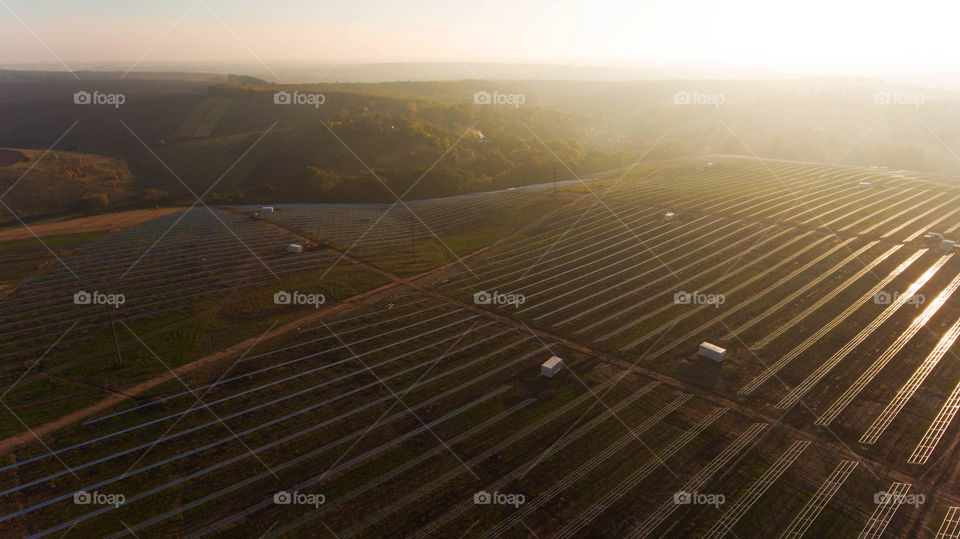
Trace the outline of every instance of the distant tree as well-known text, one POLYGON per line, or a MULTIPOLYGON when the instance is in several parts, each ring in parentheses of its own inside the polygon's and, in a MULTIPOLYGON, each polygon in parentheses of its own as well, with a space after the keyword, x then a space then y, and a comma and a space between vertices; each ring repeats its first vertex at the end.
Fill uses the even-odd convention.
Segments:
POLYGON ((68 208, 71 212, 78 213, 82 213, 88 215, 101 212, 109 208, 110 202, 108 195, 104 193, 89 193, 68 204, 68 208))
POLYGON ((158 189, 146 189, 142 197, 148 204, 158 206, 169 204, 170 195, 166 192, 158 189))
POLYGON ((312 201, 328 200, 328 195, 338 187, 341 182, 341 178, 336 172, 311 166, 307 166, 304 171, 301 187, 302 192, 312 201))

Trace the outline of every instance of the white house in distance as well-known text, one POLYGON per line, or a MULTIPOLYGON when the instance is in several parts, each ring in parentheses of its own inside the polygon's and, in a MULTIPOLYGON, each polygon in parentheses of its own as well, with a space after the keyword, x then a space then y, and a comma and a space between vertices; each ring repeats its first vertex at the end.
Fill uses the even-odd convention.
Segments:
POLYGON ((702 342, 699 347, 699 355, 707 358, 719 363, 725 360, 727 350, 725 349, 707 342, 702 342))
POLYGON ((557 374, 563 368, 563 360, 555 355, 550 358, 541 365, 541 375, 551 378, 557 374))
POLYGON ((302 253, 304 249, 302 244, 290 244, 287 248, 287 252, 290 253, 302 253))
POLYGON ((675 220, 677 215, 673 212, 668 212, 664 214, 664 222, 671 222, 675 220))
POLYGON ((872 188, 873 186, 871 182, 862 181, 858 183, 858 188, 862 190, 867 190, 872 188))

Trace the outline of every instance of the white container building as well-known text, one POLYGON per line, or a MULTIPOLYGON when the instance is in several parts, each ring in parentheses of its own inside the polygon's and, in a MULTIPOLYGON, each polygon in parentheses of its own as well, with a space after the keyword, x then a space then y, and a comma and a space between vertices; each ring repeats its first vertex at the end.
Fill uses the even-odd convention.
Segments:
POLYGON ((864 190, 872 189, 873 186, 871 182, 861 181, 858 185, 859 189, 864 190))
POLYGON ((707 358, 719 363, 725 360, 727 350, 725 349, 707 342, 702 342, 699 347, 699 355, 707 358))
POLYGON ((550 358, 541 365, 541 375, 551 378, 557 374, 563 368, 563 360, 555 355, 550 358))
POLYGON ((302 245, 300 244, 290 244, 287 249, 288 254, 289 253, 302 253, 304 249, 302 245))
POLYGON ((264 206, 258 211, 271 213, 275 211, 273 206, 264 206))
POLYGON ((676 214, 673 212, 668 212, 664 214, 664 222, 673 222, 676 218, 676 214))

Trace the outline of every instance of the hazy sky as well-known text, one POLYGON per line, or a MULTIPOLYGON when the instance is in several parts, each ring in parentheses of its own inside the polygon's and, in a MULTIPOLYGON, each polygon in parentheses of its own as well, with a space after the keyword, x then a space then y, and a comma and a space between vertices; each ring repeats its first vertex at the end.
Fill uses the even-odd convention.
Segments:
POLYGON ((575 1, 571 0, 400 0, 396 1, 238 0, 0 0, 0 63, 56 63, 123 62, 301 60, 354 62, 443 60, 587 63, 646 65, 750 66, 789 69, 893 66, 954 72, 960 64, 959 2, 813 0, 793 3, 774 0, 575 1))

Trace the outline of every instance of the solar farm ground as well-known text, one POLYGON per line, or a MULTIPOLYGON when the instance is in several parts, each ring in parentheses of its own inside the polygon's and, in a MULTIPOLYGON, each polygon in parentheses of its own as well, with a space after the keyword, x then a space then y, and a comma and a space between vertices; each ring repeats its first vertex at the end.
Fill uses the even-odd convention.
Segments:
POLYGON ((924 236, 929 231, 954 239, 960 226, 960 190, 951 179, 898 171, 713 156, 635 165, 625 176, 568 184, 390 205, 293 205, 249 220, 251 208, 191 209, 71 247, 0 299, 5 418, 0 423, 0 528, 24 536, 424 537, 503 536, 958 537, 957 414, 959 408, 960 258, 924 236), (74 303, 73 294, 79 289, 126 295, 120 309, 74 303), (274 301, 278 290, 325 295, 323 305, 287 305, 274 301), (696 355, 703 340, 728 349, 722 364, 696 355), (554 354, 566 365, 554 379, 540 376, 539 365, 554 354), (284 252, 293 241, 309 246, 301 255, 284 252))

